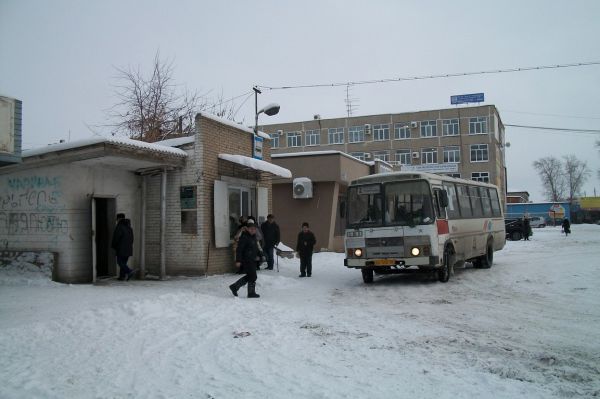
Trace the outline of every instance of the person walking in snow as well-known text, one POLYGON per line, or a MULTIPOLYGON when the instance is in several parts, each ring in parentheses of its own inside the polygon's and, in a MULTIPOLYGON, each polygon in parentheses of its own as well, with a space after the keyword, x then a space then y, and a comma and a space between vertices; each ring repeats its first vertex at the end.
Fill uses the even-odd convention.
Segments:
MULTIPOLYGON (((263 255, 264 253, 263 249, 264 241, 264 237, 262 232, 254 216, 249 216, 247 221, 252 221, 252 222, 256 227, 256 232, 255 237, 257 241, 259 250, 263 255)), ((256 270, 260 270, 260 266, 263 262, 264 260, 262 256, 261 257, 256 263, 256 270)))
POLYGON ((117 216, 117 222, 113 235, 111 248, 115 250, 117 263, 119 267, 119 280, 129 280, 133 275, 136 272, 128 267, 128 258, 133 255, 133 248, 134 236, 130 220, 125 218, 125 214, 119 213, 117 216))
POLYGON ((262 256, 256 237, 257 227, 253 220, 249 219, 246 224, 247 231, 243 232, 239 240, 236 253, 236 266, 242 269, 245 275, 228 287, 234 296, 238 296, 239 289, 248 283, 248 298, 259 298, 260 296, 255 291, 255 286, 257 278, 256 268, 257 262, 262 256))
POLYGON ((274 248, 279 244, 280 240, 280 230, 277 224, 273 215, 269 214, 266 221, 262 223, 261 228, 264 242, 263 249, 266 258, 267 264, 267 270, 273 270, 274 262, 274 255, 273 257, 274 248))
POLYGON ((566 218, 564 218, 562 224, 562 229, 566 236, 571 233, 570 226, 570 221, 566 218))
POLYGON ((311 277, 312 273, 312 256, 314 247, 316 244, 316 237, 309 228, 309 224, 305 221, 302 225, 302 231, 298 235, 296 250, 298 252, 300 259, 300 273, 299 277, 311 277))

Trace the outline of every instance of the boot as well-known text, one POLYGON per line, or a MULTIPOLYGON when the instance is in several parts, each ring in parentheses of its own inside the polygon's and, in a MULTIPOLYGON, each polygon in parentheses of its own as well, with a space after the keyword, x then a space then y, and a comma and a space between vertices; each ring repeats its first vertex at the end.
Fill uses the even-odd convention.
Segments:
POLYGON ((230 284, 229 288, 234 296, 238 296, 238 289, 237 283, 235 283, 231 285, 230 284))
POLYGON ((248 298, 258 298, 261 296, 255 293, 255 283, 248 283, 248 298))

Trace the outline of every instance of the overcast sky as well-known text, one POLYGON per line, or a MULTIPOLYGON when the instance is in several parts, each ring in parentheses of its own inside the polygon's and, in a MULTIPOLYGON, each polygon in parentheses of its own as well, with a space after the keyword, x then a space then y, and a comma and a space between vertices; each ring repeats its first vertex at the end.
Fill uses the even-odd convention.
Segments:
MULTIPOLYGON (((30 148, 69 138, 73 140, 92 136, 87 126, 107 123, 104 111, 114 103, 115 66, 149 68, 158 49, 164 58, 173 60, 175 81, 191 89, 232 97, 250 91, 254 83, 269 86, 365 80, 592 61, 600 61, 600 1, 593 1, 298 1, 294 2, 278 1, 50 1, 0 0, 0 94, 23 100, 24 114, 24 148, 30 148)), ((352 87, 352 96, 358 100, 355 115, 406 112, 450 107, 450 95, 485 92, 486 104, 496 104, 504 123, 600 130, 600 65, 586 67, 358 86, 352 87)), ((586 161, 594 171, 584 188, 588 195, 600 190, 600 182, 595 171, 600 168, 600 155, 594 144, 600 134, 559 133, 507 127, 507 140, 512 144, 507 152, 508 189, 527 189, 535 200, 543 200, 539 179, 531 165, 534 160, 545 156, 574 154, 586 161)), ((281 114, 271 117, 261 116, 261 124, 311 119, 315 113, 325 118, 345 116, 345 87, 262 92, 259 103, 280 102, 281 114)), ((242 105, 243 97, 236 104, 241 107, 236 119, 249 125, 253 123, 253 98, 242 105)))

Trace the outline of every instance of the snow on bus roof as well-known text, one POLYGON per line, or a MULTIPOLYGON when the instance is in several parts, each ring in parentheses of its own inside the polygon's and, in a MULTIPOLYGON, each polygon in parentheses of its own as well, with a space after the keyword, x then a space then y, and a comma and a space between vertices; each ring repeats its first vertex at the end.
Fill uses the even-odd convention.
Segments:
POLYGON ((474 184, 491 187, 497 187, 494 185, 489 183, 479 182, 472 180, 451 177, 443 175, 429 173, 425 172, 401 171, 398 172, 391 172, 375 174, 361 177, 352 181, 351 184, 356 184, 381 181, 382 180, 392 180, 399 177, 411 177, 416 179, 423 178, 443 180, 466 184, 474 184))

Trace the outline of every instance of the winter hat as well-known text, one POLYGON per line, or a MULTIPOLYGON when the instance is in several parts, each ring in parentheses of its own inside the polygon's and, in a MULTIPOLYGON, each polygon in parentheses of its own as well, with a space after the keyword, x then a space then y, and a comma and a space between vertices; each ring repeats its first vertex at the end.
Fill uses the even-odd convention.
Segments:
POLYGON ((255 223, 253 219, 248 219, 247 223, 246 221, 246 226, 249 227, 255 227, 255 223))

